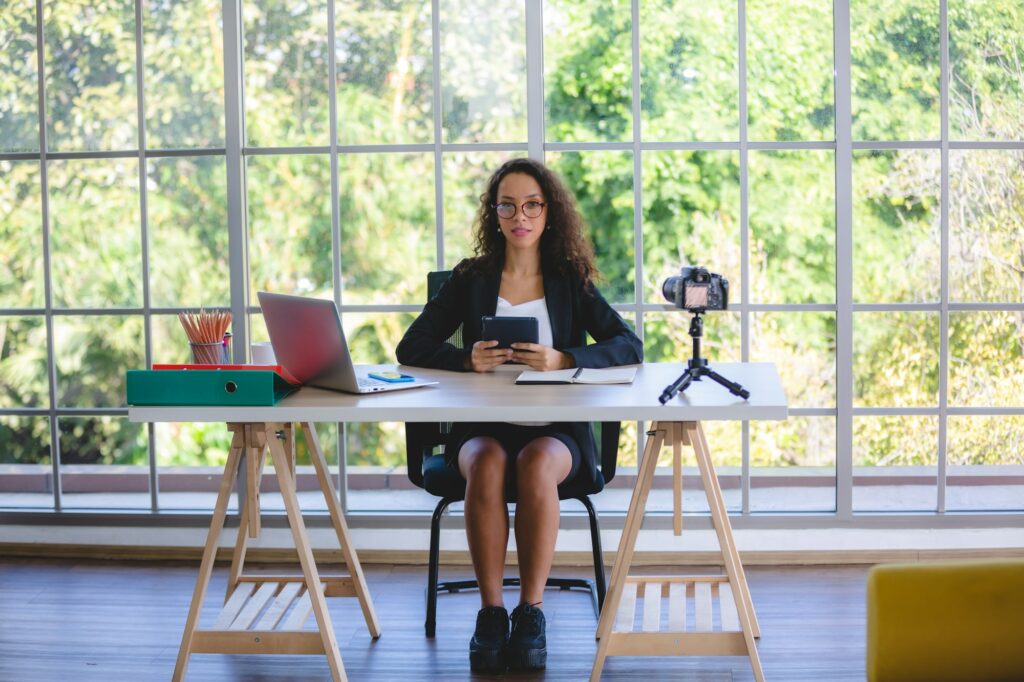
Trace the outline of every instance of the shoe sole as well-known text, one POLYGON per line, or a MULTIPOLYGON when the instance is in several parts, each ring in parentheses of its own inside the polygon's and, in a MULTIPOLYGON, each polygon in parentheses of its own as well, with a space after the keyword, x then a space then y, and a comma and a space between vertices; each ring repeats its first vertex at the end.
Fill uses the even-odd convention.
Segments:
POLYGON ((533 649, 529 650, 511 651, 506 653, 509 668, 513 670, 540 670, 546 668, 546 649, 533 649))
POLYGON ((485 673, 499 673, 505 671, 505 664, 500 650, 470 650, 470 664, 472 672, 485 673))

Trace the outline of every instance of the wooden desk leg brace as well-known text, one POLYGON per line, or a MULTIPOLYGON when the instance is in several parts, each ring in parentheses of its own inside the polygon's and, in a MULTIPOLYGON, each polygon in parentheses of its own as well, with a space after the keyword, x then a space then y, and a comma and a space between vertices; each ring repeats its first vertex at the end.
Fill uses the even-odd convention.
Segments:
POLYGON ((334 681, 347 680, 325 597, 358 597, 370 635, 379 638, 380 630, 372 601, 314 429, 310 423, 301 424, 315 469, 350 575, 319 575, 296 496, 294 430, 291 424, 235 423, 227 425, 233 436, 173 676, 176 682, 184 679, 190 653, 293 654, 326 655, 334 681), (268 446, 286 510, 288 521, 302 570, 302 575, 243 574, 248 537, 258 537, 260 530, 259 487, 268 446), (199 615, 209 585, 229 498, 244 456, 246 463, 246 493, 230 570, 224 606, 211 628, 198 628, 199 615), (317 630, 303 630, 311 612, 315 615, 317 630))
POLYGON ((648 434, 637 482, 630 503, 597 633, 599 644, 590 682, 598 682, 607 656, 724 655, 744 655, 749 657, 755 678, 759 682, 764 680, 755 640, 760 634, 744 572, 739 557, 721 490, 702 428, 698 422, 654 422, 648 434), (673 446, 675 534, 681 534, 681 444, 693 446, 727 574, 704 576, 628 576, 629 570, 661 447, 670 442, 673 446), (668 600, 667 627, 661 625, 662 598, 668 600), (638 600, 643 603, 639 631, 635 626, 638 600), (693 623, 687 623, 687 600, 692 600, 693 623), (714 628, 713 610, 719 614, 718 629, 714 628), (712 608, 717 596, 718 608, 712 608))

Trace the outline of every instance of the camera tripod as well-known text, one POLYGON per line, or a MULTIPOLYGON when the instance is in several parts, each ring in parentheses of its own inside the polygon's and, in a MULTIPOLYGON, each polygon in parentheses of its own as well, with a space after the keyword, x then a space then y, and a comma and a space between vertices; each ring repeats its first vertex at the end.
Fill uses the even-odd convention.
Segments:
POLYGON ((745 399, 749 399, 750 393, 739 384, 731 381, 720 375, 709 367, 707 359, 700 357, 700 341, 703 331, 703 321, 700 316, 704 311, 695 311, 690 324, 689 333, 693 340, 693 353, 688 362, 688 367, 673 383, 666 387, 659 397, 659 402, 664 405, 667 401, 673 398, 678 392, 685 391, 692 381, 700 381, 702 377, 707 376, 727 389, 733 394, 745 399))

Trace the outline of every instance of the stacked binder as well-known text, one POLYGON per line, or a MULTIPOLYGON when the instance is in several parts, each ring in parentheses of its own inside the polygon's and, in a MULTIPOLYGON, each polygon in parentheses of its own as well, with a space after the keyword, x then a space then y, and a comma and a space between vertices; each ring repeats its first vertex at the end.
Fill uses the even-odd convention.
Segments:
POLYGON ((142 406, 199 405, 222 406, 272 406, 299 387, 299 382, 282 367, 275 365, 158 365, 149 370, 128 370, 127 375, 127 404, 142 406))

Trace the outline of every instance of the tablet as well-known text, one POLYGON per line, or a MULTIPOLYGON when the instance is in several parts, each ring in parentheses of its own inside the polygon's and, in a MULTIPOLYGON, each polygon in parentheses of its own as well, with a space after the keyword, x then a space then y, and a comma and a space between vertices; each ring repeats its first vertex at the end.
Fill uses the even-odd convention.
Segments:
POLYGON ((481 320, 481 339, 487 341, 498 340, 497 348, 509 348, 511 344, 521 342, 538 343, 539 336, 538 329, 538 320, 534 317, 504 317, 483 316, 481 320))

